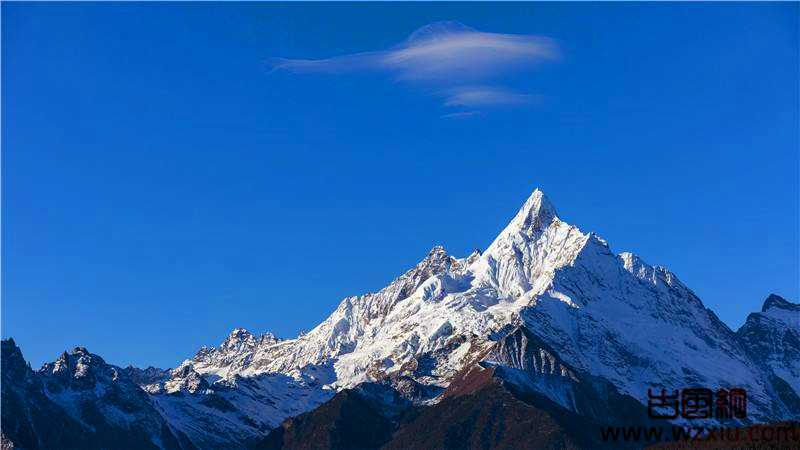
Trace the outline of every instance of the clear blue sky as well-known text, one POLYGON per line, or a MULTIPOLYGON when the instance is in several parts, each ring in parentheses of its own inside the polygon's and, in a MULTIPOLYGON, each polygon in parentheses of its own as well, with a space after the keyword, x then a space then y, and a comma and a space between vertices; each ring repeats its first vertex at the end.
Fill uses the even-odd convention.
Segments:
POLYGON ((798 300, 798 4, 324 4, 2 4, 2 336, 15 338, 34 367, 79 344, 117 364, 173 366, 203 345, 216 345, 236 325, 289 338, 323 320, 344 296, 377 290, 421 259, 434 244, 442 244, 456 257, 488 244, 536 186, 544 189, 566 221, 602 235, 616 252, 633 251, 650 263, 668 266, 734 329, 772 292, 798 300), (275 70, 275 57, 312 60, 399 48, 413 30, 446 19, 486 32, 541 36, 557 47, 557 57, 479 80, 536 101, 482 103, 443 81, 430 84, 379 70, 275 70))

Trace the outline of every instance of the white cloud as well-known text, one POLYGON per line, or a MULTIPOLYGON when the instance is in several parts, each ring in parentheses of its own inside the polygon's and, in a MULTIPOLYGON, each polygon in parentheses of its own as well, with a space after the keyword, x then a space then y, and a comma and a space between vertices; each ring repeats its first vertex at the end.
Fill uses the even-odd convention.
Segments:
POLYGON ((480 80, 533 65, 544 60, 551 60, 558 57, 557 47, 553 41, 547 38, 525 35, 516 35, 480 32, 459 24, 451 23, 436 23, 419 29, 399 48, 386 52, 378 62, 384 66, 398 71, 400 78, 412 80, 446 81, 446 82, 480 80))
POLYGON ((445 114, 441 116, 441 118, 458 119, 462 119, 477 116, 481 114, 479 111, 464 111, 460 112, 457 112, 445 114))
POLYGON ((468 87, 473 84, 486 84, 500 76, 519 71, 528 70, 541 62, 559 59, 560 53, 557 44, 551 39, 541 36, 481 32, 455 22, 438 22, 423 27, 412 33, 406 41, 388 50, 351 54, 318 60, 273 58, 271 62, 274 70, 284 70, 297 73, 312 72, 340 74, 352 72, 376 71, 389 73, 398 80, 447 90, 445 106, 482 106, 520 104, 529 103, 529 96, 512 92, 501 87, 468 87))
POLYGON ((518 93, 504 88, 487 86, 469 86, 454 88, 445 93, 445 106, 480 107, 507 105, 519 105, 530 104, 539 97, 533 95, 518 93))

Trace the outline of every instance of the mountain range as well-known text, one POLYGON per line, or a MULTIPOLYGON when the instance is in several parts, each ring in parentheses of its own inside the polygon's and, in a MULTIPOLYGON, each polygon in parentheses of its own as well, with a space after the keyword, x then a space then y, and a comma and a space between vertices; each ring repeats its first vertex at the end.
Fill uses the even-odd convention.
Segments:
POLYGON ((487 249, 458 259, 437 245, 420 262, 378 292, 345 298, 330 316, 311 331, 289 340, 236 328, 217 348, 205 347, 173 369, 118 367, 79 347, 34 371, 11 338, 2 342, 2 437, 4 448, 246 449, 251 448, 603 448, 599 430, 606 426, 650 425, 656 420, 647 415, 651 392, 671 392, 688 388, 741 389, 747 393, 747 416, 728 419, 672 419, 671 425, 718 424, 737 426, 800 420, 800 305, 770 294, 761 311, 752 313, 740 329, 733 331, 667 268, 649 265, 633 253, 613 253, 605 239, 563 221, 545 195, 536 189, 487 249))

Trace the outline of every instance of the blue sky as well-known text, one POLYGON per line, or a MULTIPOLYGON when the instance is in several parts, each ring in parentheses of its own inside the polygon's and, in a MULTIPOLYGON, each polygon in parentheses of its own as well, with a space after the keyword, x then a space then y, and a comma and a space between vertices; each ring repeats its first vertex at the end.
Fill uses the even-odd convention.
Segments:
POLYGON ((422 258, 433 245, 441 244, 458 257, 488 245, 536 186, 545 190, 564 220, 602 235, 616 252, 633 251, 650 263, 668 266, 734 329, 772 292, 798 300, 798 122, 798 4, 292 4, 7 4, 2 5, 2 336, 15 338, 34 367, 79 344, 117 364, 173 366, 203 345, 217 345, 236 325, 289 338, 321 321, 344 296, 377 290, 422 258), (485 40, 492 52, 477 52, 458 40, 451 49, 427 45, 464 30, 453 24, 428 28, 409 41, 413 31, 445 20, 470 26, 460 38, 485 40))

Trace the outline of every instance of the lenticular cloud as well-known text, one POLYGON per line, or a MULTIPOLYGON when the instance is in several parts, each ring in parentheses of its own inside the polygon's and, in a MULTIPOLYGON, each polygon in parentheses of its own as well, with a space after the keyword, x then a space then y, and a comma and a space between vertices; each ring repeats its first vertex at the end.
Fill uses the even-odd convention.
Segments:
MULTIPOLYGON (((407 40, 391 49, 351 54, 316 60, 273 58, 270 62, 274 70, 284 70, 297 73, 312 72, 338 74, 369 71, 389 73, 396 79, 438 88, 453 89, 468 84, 491 82, 494 78, 508 73, 528 69, 542 62, 559 59, 559 48, 552 39, 538 36, 482 32, 456 22, 437 22, 423 27, 412 33, 407 40)), ((507 95, 491 97, 502 103, 504 99, 514 99, 514 103, 518 103, 519 97, 507 95)))
POLYGON ((550 39, 526 35, 517 35, 480 32, 460 24, 448 23, 436 23, 422 28, 413 33, 404 45, 383 55, 380 61, 385 67, 399 71, 400 78, 424 80, 476 80, 488 78, 501 73, 526 67, 544 60, 555 59, 558 54, 556 45, 550 39))

